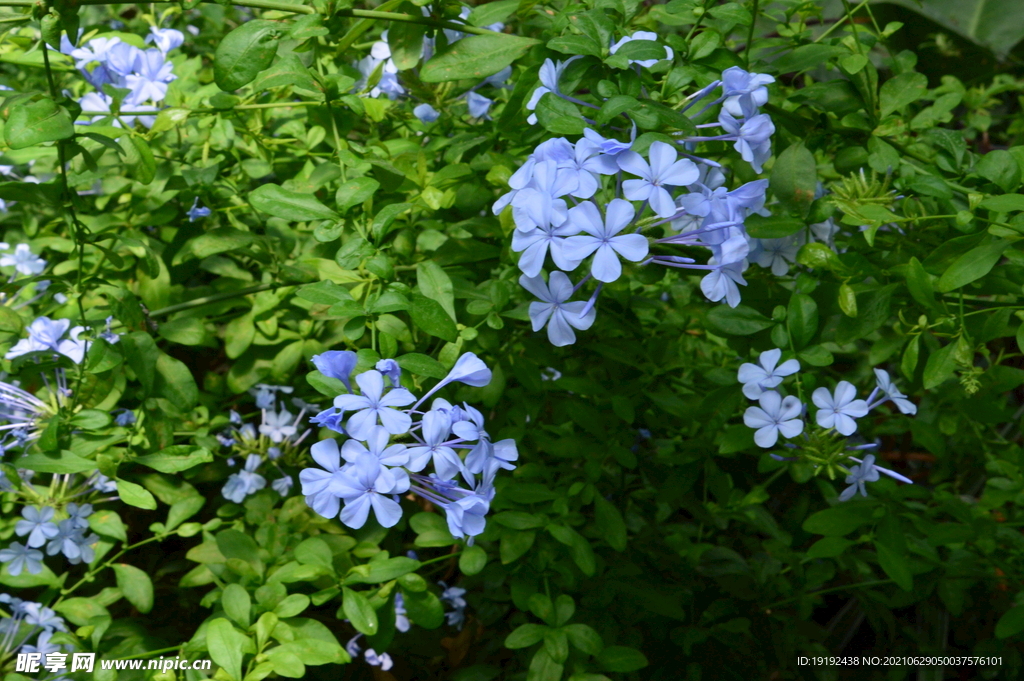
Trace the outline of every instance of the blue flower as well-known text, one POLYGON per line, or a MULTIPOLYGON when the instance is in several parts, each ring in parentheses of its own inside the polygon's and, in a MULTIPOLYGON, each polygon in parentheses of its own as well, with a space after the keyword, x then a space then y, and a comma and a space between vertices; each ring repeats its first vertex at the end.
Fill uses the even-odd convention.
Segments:
POLYGON ((337 411, 333 406, 322 411, 309 419, 310 422, 319 426, 328 428, 344 435, 345 431, 341 423, 345 414, 337 411))
POLYGON ((285 476, 275 480, 271 484, 272 489, 278 492, 282 497, 287 496, 294 483, 293 479, 289 476, 285 476))
MULTIPOLYGON (((390 435, 385 428, 378 426, 372 426, 365 443, 355 439, 350 439, 345 442, 341 449, 342 458, 350 463, 354 463, 358 458, 367 454, 372 455, 379 462, 382 467, 392 467, 405 466, 409 460, 409 454, 406 445, 398 443, 389 445, 390 435)), ((404 475, 404 471, 391 471, 398 477, 404 475)))
POLYGON ((851 435, 858 429, 855 419, 865 415, 869 412, 867 401, 856 399, 856 388, 850 383, 846 381, 840 381, 833 394, 823 387, 816 389, 812 395, 812 400, 819 409, 816 414, 816 420, 819 426, 826 428, 833 428, 842 435, 847 436, 851 435))
POLYGON ((93 512, 93 506, 87 503, 81 505, 74 503, 69 503, 66 508, 70 520, 72 520, 75 526, 83 529, 89 527, 89 523, 87 519, 93 512))
POLYGON ((795 263, 797 254, 804 243, 805 238, 802 232, 790 236, 774 239, 755 239, 755 250, 749 258, 763 268, 770 268, 774 276, 783 276, 787 274, 791 265, 795 263))
POLYGON ((83 326, 76 326, 70 330, 69 339, 62 339, 70 324, 68 319, 52 320, 47 317, 38 317, 28 328, 28 338, 20 340, 5 356, 6 359, 12 359, 29 353, 50 350, 68 357, 77 364, 81 362, 85 354, 87 343, 78 340, 78 336, 85 330, 83 326))
POLYGON ((11 576, 19 576, 24 568, 31 574, 39 574, 42 570, 43 553, 37 550, 29 548, 16 542, 11 542, 7 549, 0 550, 0 562, 8 563, 8 571, 11 576))
POLYGON ((136 423, 136 416, 131 410, 124 408, 120 408, 111 413, 115 415, 115 425, 122 427, 126 427, 136 423))
POLYGON ((885 398, 890 400, 894 403, 901 413, 911 415, 916 414, 917 408, 903 393, 896 388, 886 371, 875 368, 874 372, 876 376, 878 389, 885 395, 885 398))
POLYGON ((401 368, 394 359, 382 359, 376 363, 375 368, 388 378, 392 387, 400 387, 401 368))
POLYGON ((345 394, 335 398, 334 406, 343 411, 356 411, 345 424, 350 437, 364 441, 378 421, 392 434, 399 434, 407 432, 411 425, 411 416, 394 408, 411 404, 416 398, 405 388, 393 388, 384 395, 384 383, 382 374, 374 369, 356 376, 356 381, 360 388, 362 395, 345 394))
POLYGON ((192 207, 187 212, 190 222, 194 222, 196 219, 208 217, 212 212, 210 208, 206 207, 200 207, 198 204, 198 197, 196 197, 192 207))
POLYGON ((487 114, 494 101, 473 91, 469 91, 466 96, 470 116, 474 118, 482 118, 487 117, 487 114))
POLYGON ((713 258, 709 260, 709 264, 718 266, 701 280, 701 290, 710 301, 717 302, 725 299, 728 305, 734 308, 738 306, 741 301, 741 294, 737 285, 748 285, 742 274, 747 266, 746 261, 737 262, 720 265, 713 258))
POLYGON ((157 49, 151 49, 139 54, 136 61, 134 72, 125 77, 126 87, 132 91, 126 100, 131 104, 140 104, 146 101, 161 102, 166 95, 169 82, 177 78, 173 73, 173 65, 166 60, 164 53, 157 49))
POLYGON ((387 671, 392 668, 393 662, 389 654, 385 652, 378 655, 374 649, 370 648, 365 651, 365 659, 368 664, 372 666, 379 666, 383 671, 387 671))
POLYGON ((404 604, 404 600, 403 596, 400 592, 395 594, 395 625, 397 630, 404 633, 410 629, 410 624, 404 604))
POLYGON ((635 262, 643 260, 649 252, 648 239, 639 233, 619 234, 634 219, 635 211, 630 202, 620 199, 614 199, 606 206, 606 216, 602 218, 596 206, 591 202, 584 202, 569 210, 569 218, 573 225, 587 234, 566 238, 563 251, 566 256, 575 261, 580 261, 593 254, 591 272, 598 281, 608 283, 616 281, 621 275, 622 269, 619 257, 635 262))
POLYGON ((227 499, 236 503, 241 503, 245 497, 262 489, 266 486, 266 480, 255 471, 263 461, 258 455, 250 454, 247 458, 243 470, 231 475, 222 489, 222 495, 227 499))
POLYGON ((351 374, 358 361, 357 353, 350 351, 328 351, 311 357, 311 361, 320 373, 328 377, 337 379, 342 381, 349 393, 352 393, 351 380, 351 374))
POLYGON ((145 42, 154 44, 161 52, 166 53, 181 46, 184 42, 184 36, 180 31, 173 29, 165 29, 154 27, 150 27, 150 36, 147 36, 145 42))
POLYGON ((424 103, 417 105, 413 110, 413 113, 420 122, 424 124, 429 124, 435 122, 440 117, 440 113, 434 109, 431 105, 424 103))
POLYGON ((353 529, 359 529, 364 525, 372 508, 379 523, 385 527, 392 527, 401 519, 402 511, 398 502, 385 495, 395 494, 399 483, 391 471, 383 470, 376 458, 370 454, 364 454, 356 459, 349 471, 343 471, 333 482, 339 497, 345 501, 345 505, 341 512, 340 519, 344 524, 353 529))
POLYGON ((461 629, 465 620, 465 610, 468 604, 463 597, 466 592, 465 589, 457 587, 449 587, 443 582, 438 582, 444 589, 440 597, 441 602, 454 608, 454 610, 446 613, 446 620, 448 625, 452 626, 456 626, 461 629))
POLYGON ((0 256, 0 266, 4 267, 13 266, 18 273, 27 276, 34 276, 42 273, 45 269, 47 264, 46 261, 34 254, 29 245, 24 243, 16 246, 12 253, 0 256))
POLYGON ((57 615, 53 609, 43 606, 39 603, 31 602, 23 602, 21 608, 25 616, 25 622, 35 627, 40 627, 49 632, 56 631, 68 631, 63 619, 57 615))
POLYGON ((861 464, 850 468, 850 473, 846 478, 846 483, 850 485, 839 496, 839 501, 845 501, 850 499, 859 491, 862 496, 866 497, 867 493, 865 483, 879 480, 879 471, 874 465, 875 455, 867 455, 861 464))
POLYGON ((309 468, 302 470, 299 474, 302 493, 308 506, 322 517, 331 518, 338 516, 340 507, 340 496, 336 491, 335 483, 342 474, 340 450, 337 441, 332 438, 315 443, 310 449, 311 456, 324 470, 309 468))
POLYGON ((573 328, 581 330, 589 329, 596 318, 596 309, 592 306, 588 311, 586 301, 568 302, 574 291, 570 280, 563 272, 556 271, 551 273, 549 281, 545 282, 542 276, 532 277, 520 276, 519 284, 539 298, 541 302, 534 302, 529 304, 529 315, 535 332, 547 326, 549 339, 552 344, 558 347, 574 344, 576 337, 573 328))
POLYGON ((263 410, 263 421, 259 428, 259 434, 268 436, 276 445, 296 434, 297 430, 296 423, 291 414, 287 409, 283 409, 279 412, 263 410))
POLYGON ((742 364, 738 372, 738 379, 743 385, 743 394, 750 399, 757 399, 765 391, 776 387, 781 384, 784 378, 799 371, 800 365, 796 359, 790 359, 778 366, 778 362, 782 354, 782 349, 773 349, 761 353, 758 360, 758 364, 746 363, 742 364))
POLYGON ((665 186, 677 187, 690 185, 698 179, 700 174, 696 164, 688 159, 677 160, 677 152, 671 145, 657 141, 652 143, 649 152, 650 164, 634 151, 625 151, 615 158, 620 169, 641 178, 636 180, 626 180, 623 184, 623 191, 626 198, 635 201, 649 201, 652 208, 659 217, 666 218, 672 217, 678 210, 665 186))
POLYGON ((727 69, 722 73, 723 109, 735 117, 751 118, 758 113, 758 107, 768 103, 768 92, 765 86, 776 81, 771 75, 750 73, 736 66, 727 69))
MULTIPOLYGON (((554 62, 550 59, 546 59, 539 72, 539 78, 541 85, 534 90, 526 106, 529 111, 534 111, 543 95, 552 92, 559 96, 562 96, 558 83, 563 73, 570 63, 583 57, 578 55, 570 58, 564 62, 560 61, 554 62)), ((537 123, 536 114, 530 114, 527 120, 532 125, 537 123)))
POLYGON ((770 117, 766 114, 758 114, 750 118, 737 120, 726 111, 721 111, 718 122, 730 138, 735 139, 735 150, 740 153, 743 160, 751 164, 755 172, 762 173, 762 167, 771 155, 771 136, 776 131, 770 117))
POLYGON ((783 397, 775 391, 768 391, 760 395, 758 407, 749 407, 744 414, 744 424, 756 430, 754 437, 755 443, 762 448, 770 448, 775 445, 780 434, 787 438, 793 438, 803 431, 804 424, 800 417, 803 406, 795 396, 783 397))
POLYGON ((49 538, 56 536, 58 532, 58 526, 51 521, 55 513, 54 508, 48 506, 41 509, 27 506, 22 509, 23 520, 18 520, 15 525, 15 531, 18 536, 28 535, 27 546, 31 548, 35 548, 43 546, 49 538))
POLYGON ((415 472, 423 470, 429 461, 433 460, 434 469, 437 476, 444 480, 453 479, 463 468, 463 462, 456 453, 446 442, 450 433, 451 422, 448 416, 436 411, 429 411, 423 416, 420 434, 424 441, 423 445, 410 447, 407 452, 408 458, 408 470, 415 472))

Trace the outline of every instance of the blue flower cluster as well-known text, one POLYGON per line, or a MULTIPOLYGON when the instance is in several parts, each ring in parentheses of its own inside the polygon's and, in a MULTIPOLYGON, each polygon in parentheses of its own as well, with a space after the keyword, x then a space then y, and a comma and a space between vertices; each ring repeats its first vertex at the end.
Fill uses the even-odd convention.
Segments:
POLYGON ((299 407, 299 413, 293 416, 281 396, 293 393, 293 387, 258 384, 251 392, 254 396, 261 415, 261 424, 244 423, 237 411, 230 411, 230 426, 216 437, 223 447, 233 448, 227 463, 232 466, 236 455, 244 458, 242 469, 230 475, 222 490, 222 496, 232 502, 242 503, 246 497, 266 487, 267 479, 257 471, 265 463, 269 463, 277 472, 279 476, 271 482, 271 488, 283 496, 288 496, 294 484, 293 478, 284 471, 278 463, 283 458, 291 460, 299 451, 300 445, 312 431, 307 428, 300 433, 299 428, 306 414, 317 408, 294 398, 293 405, 299 407))
POLYGON ((10 609, 10 616, 0 619, 0 660, 17 651, 24 653, 39 653, 45 655, 63 650, 71 650, 71 646, 51 643, 51 638, 56 631, 67 632, 67 627, 62 618, 53 610, 37 602, 26 601, 5 593, 0 593, 0 603, 10 609), (28 641, 38 633, 34 646, 28 641))
MULTIPOLYGON (((371 53, 354 65, 361 75, 354 88, 354 92, 363 92, 370 97, 377 98, 383 95, 392 100, 408 94, 407 90, 400 82, 398 68, 393 59, 388 39, 388 31, 384 30, 379 41, 372 44, 371 53)), ((487 119, 493 100, 477 92, 484 87, 503 88, 512 72, 511 67, 506 67, 497 73, 486 78, 460 96, 466 100, 470 117, 477 119, 487 119)), ((442 114, 428 103, 422 102, 413 109, 413 114, 425 125, 435 122, 442 114)), ((435 52, 435 39, 425 36, 422 40, 421 59, 426 62, 435 52)), ((443 29, 446 41, 449 46, 466 36, 463 32, 450 29, 443 29)), ((464 6, 454 23, 465 23, 471 12, 470 8, 464 6)), ((502 22, 483 27, 489 30, 500 32, 505 26, 502 22)), ((423 17, 431 16, 427 7, 421 7, 423 17)))
POLYGON ((78 101, 85 112, 110 114, 114 99, 103 90, 106 85, 129 90, 120 107, 121 115, 113 124, 131 126, 136 119, 148 128, 153 126, 159 103, 166 97, 169 83, 174 80, 173 66, 167 59, 168 53, 184 44, 184 36, 179 30, 152 27, 146 41, 155 47, 143 50, 116 37, 97 37, 78 47, 72 44, 66 35, 62 35, 60 51, 74 59, 76 67, 87 81, 97 90, 87 94, 78 101))
MULTIPOLYGON (((789 359, 780 364, 782 349, 773 349, 761 353, 757 363, 743 363, 737 376, 747 399, 758 400, 758 406, 749 407, 744 414, 744 424, 755 430, 754 441, 760 447, 767 449, 775 447, 780 437, 792 440, 803 433, 806 447, 810 447, 804 421, 807 410, 799 397, 792 395, 783 396, 778 390, 785 378, 795 374, 801 369, 797 359, 789 359)), ((857 399, 857 389, 847 381, 840 381, 832 392, 821 386, 812 393, 812 402, 818 408, 814 420, 822 430, 819 434, 827 438, 849 437, 858 430, 857 420, 884 403, 891 401, 902 414, 915 415, 918 408, 894 385, 887 371, 875 368, 877 384, 866 400, 857 399)), ((879 472, 911 485, 911 480, 893 471, 875 465, 873 454, 862 459, 843 453, 840 458, 851 460, 859 464, 848 469, 847 488, 840 496, 840 501, 852 498, 858 491, 866 497, 864 482, 879 480, 879 472)), ((845 447, 849 452, 875 448, 876 443, 845 447)), ((771 454, 776 460, 785 461, 793 458, 771 454)), ((799 448, 797 444, 785 443, 784 447, 799 448)))
MULTIPOLYGON (((740 154, 758 173, 771 154, 771 136, 775 131, 770 117, 757 109, 767 101, 771 77, 731 67, 716 81, 685 100, 684 112, 720 87, 721 94, 694 115, 699 116, 715 105, 721 104, 718 122, 695 126, 722 128, 722 135, 681 137, 672 144, 655 140, 644 155, 632 149, 636 128, 629 143, 606 138, 588 127, 576 143, 558 137, 541 143, 509 180, 510 190, 493 205, 494 215, 511 206, 515 227, 511 249, 520 255, 521 285, 540 299, 529 308, 534 331, 547 327, 548 338, 556 347, 575 343, 575 330, 589 329, 596 316, 595 305, 604 285, 618 280, 622 273, 622 261, 707 271, 700 288, 711 301, 738 305, 748 259, 765 248, 745 232, 744 221, 749 214, 767 214, 764 208, 768 180, 752 181, 729 191, 721 164, 689 153, 702 141, 732 141, 740 154), (674 246, 705 248, 711 253, 706 265, 684 256, 651 254, 652 247, 674 246), (569 302, 573 295, 591 278, 598 282, 588 301, 569 302), (587 260, 587 274, 575 286, 564 272, 572 272, 587 260), (642 232, 667 224, 677 232, 660 239, 642 232), (549 256, 557 270, 545 279, 543 270, 549 256)), ((574 57, 564 62, 546 61, 540 71, 540 84, 526 106, 533 111, 544 96, 552 95, 585 107, 600 108, 561 91, 559 81, 574 57)), ((651 40, 653 35, 640 31, 613 44, 613 51, 629 40, 651 40)), ((636 68, 648 67, 660 60, 634 61, 636 68)), ((673 59, 672 50, 666 48, 666 59, 673 59)))
POLYGON ((349 392, 336 397, 333 405, 310 421, 348 437, 343 443, 331 437, 311 446, 312 457, 321 468, 306 468, 299 475, 308 506, 325 518, 339 517, 348 527, 361 528, 372 510, 383 527, 395 526, 402 514, 398 496, 411 491, 445 510, 449 529, 454 536, 472 538, 484 531, 485 519, 495 492, 493 482, 499 469, 512 470, 518 454, 514 440, 490 441, 481 412, 467 404, 458 406, 436 397, 426 411, 419 407, 442 387, 457 382, 480 388, 491 382, 491 371, 474 353, 463 353, 446 377, 419 399, 400 384, 401 369, 393 359, 380 360, 375 368, 354 376, 358 394, 352 388, 352 375, 358 358, 354 352, 329 351, 312 358, 320 373, 343 382, 349 392), (457 477, 461 477, 468 487, 460 487, 457 477), (432 463, 433 473, 424 472, 432 463), (466 451, 464 459, 456 450, 466 451))
POLYGON ((26 544, 12 542, 6 549, 0 550, 0 562, 6 563, 10 575, 17 576, 24 570, 34 575, 42 571, 43 553, 37 549, 45 546, 47 556, 63 554, 71 564, 90 563, 95 555, 93 547, 99 540, 98 534, 85 534, 89 526, 87 518, 93 511, 92 504, 68 503, 65 509, 67 518, 54 523, 55 509, 48 506, 41 509, 29 506, 22 508, 22 519, 15 524, 15 533, 19 536, 27 536, 26 544))

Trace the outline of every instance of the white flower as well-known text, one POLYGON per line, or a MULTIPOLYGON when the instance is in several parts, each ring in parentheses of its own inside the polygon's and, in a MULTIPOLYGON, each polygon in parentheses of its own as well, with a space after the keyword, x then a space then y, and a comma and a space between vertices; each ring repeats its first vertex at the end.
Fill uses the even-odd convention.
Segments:
POLYGON ((750 399, 758 399, 763 392, 776 387, 782 383, 784 377, 794 374, 800 369, 799 361, 791 359, 777 366, 782 353, 782 349, 773 349, 760 353, 758 364, 746 363, 742 364, 738 373, 738 379, 743 385, 743 394, 750 399))
POLYGON ((759 399, 760 407, 749 407, 744 414, 744 424, 756 430, 754 437, 755 443, 762 448, 770 448, 775 445, 780 434, 791 439, 803 431, 803 421, 799 418, 803 406, 795 396, 788 396, 784 398, 776 391, 763 392, 759 399))
POLYGON ((822 387, 815 390, 812 396, 812 400, 819 410, 816 414, 816 421, 822 428, 833 428, 842 435, 849 436, 857 430, 857 424, 855 419, 866 415, 869 411, 867 402, 856 398, 856 388, 850 383, 846 381, 840 381, 835 390, 834 394, 830 394, 827 388, 822 387))

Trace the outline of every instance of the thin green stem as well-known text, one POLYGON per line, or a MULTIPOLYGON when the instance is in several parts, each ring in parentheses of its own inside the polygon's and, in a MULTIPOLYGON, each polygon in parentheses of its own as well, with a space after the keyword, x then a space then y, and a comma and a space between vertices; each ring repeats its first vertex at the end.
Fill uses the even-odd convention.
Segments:
POLYGON ((750 64, 750 59, 756 21, 759 9, 759 0, 753 0, 752 17, 748 32, 745 53, 745 62, 746 68, 749 72, 750 64))
POLYGON ((149 317, 155 317, 168 315, 183 310, 190 309, 217 302, 243 296, 284 287, 296 286, 297 284, 275 283, 273 284, 263 284, 231 292, 227 292, 199 298, 162 308, 149 313, 149 317))
POLYGON ((504 35, 498 32, 487 29, 475 27, 470 25, 405 14, 373 10, 366 10, 347 9, 336 12, 338 16, 366 19, 373 19, 418 24, 438 28, 453 30, 476 35, 504 35))
MULTIPOLYGON (((848 15, 844 15, 824 32, 812 41, 812 43, 818 43, 844 24, 849 17, 848 15)), ((854 12, 867 5, 869 0, 864 0, 861 4, 854 8, 854 12)))
POLYGON ((878 586, 895 582, 891 579, 878 580, 855 583, 804 594, 777 602, 765 607, 766 610, 770 610, 806 597, 814 597, 823 595, 848 589, 878 586))

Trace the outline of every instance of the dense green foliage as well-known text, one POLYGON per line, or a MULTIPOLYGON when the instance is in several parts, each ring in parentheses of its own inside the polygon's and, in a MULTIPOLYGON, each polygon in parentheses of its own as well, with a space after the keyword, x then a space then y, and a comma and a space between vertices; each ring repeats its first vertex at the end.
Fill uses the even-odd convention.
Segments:
MULTIPOLYGON (((5 555, 0 584, 11 596, 52 608, 68 626, 44 631, 50 643, 105 660, 164 656, 214 660, 213 670, 73 672, 62 678, 257 681, 262 678, 558 681, 847 678, 835 668, 798 666, 799 656, 985 656, 1002 663, 925 665, 918 678, 1018 678, 1024 666, 1024 193, 1024 10, 1011 0, 924 0, 923 17, 898 4, 686 0, 651 5, 631 0, 444 2, 390 0, 372 9, 340 0, 232 3, 185 0, 176 5, 0 4, 0 82, 11 91, 2 103, 0 253, 0 349, 7 353, 0 402, 22 389, 32 397, 29 431, 11 430, 26 414, 5 405, 0 485, 0 549, 26 540, 45 554, 41 570, 5 555), (540 143, 594 129, 646 155, 717 119, 685 102, 732 66, 774 77, 760 110, 774 122, 770 157, 759 174, 728 140, 702 140, 693 153, 722 165, 728 189, 767 178, 767 213, 746 220, 747 235, 792 247, 777 267, 750 264, 738 306, 706 299, 698 271, 624 261, 622 277, 583 290, 599 296, 596 320, 562 348, 531 328, 532 295, 521 286, 514 209, 491 210, 540 143), (516 468, 497 472, 485 530, 472 541, 453 535, 437 499, 403 494, 401 519, 387 530, 373 517, 358 529, 312 511, 298 474, 315 466, 309 445, 338 435, 306 421, 352 388, 311 360, 330 351, 354 351, 362 376, 392 357, 403 370, 388 388, 425 395, 469 352, 493 372, 486 386, 446 384, 439 396, 480 409, 493 442, 516 441, 516 468), (800 450, 756 445, 738 369, 776 347, 802 367, 785 387, 810 407, 812 392, 847 381, 866 396, 884 368, 917 408, 912 415, 888 403, 860 421, 852 445, 874 444, 877 461, 914 483, 883 477, 853 499, 839 501, 852 466, 835 431, 809 430, 800 450), (121 88, 100 82, 104 64, 55 47, 70 36, 79 48, 98 37, 149 50, 121 88), (44 549, 19 528, 36 509, 55 508, 52 529, 91 502, 73 548, 44 549), (543 63, 571 58, 552 93, 532 102, 543 63), (50 345, 31 346, 27 329, 38 317, 67 321, 50 345), (659 42, 636 40, 613 55, 609 46, 639 30, 654 31, 659 42), (162 45, 153 27, 178 29, 184 44, 162 45), (511 77, 482 82, 510 65, 511 77), (12 257, 20 243, 35 256, 12 257)), ((63 676, 15 671, 17 646, 40 632, 9 599, 0 605, 0 669, 5 681, 63 676)), ((910 679, 917 665, 858 667, 849 678, 910 679)), ((650 237, 675 233, 640 219, 650 237)), ((615 197, 614 177, 597 196, 615 197)))

